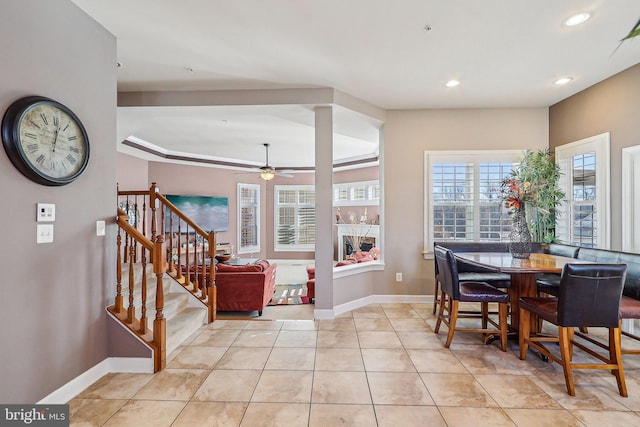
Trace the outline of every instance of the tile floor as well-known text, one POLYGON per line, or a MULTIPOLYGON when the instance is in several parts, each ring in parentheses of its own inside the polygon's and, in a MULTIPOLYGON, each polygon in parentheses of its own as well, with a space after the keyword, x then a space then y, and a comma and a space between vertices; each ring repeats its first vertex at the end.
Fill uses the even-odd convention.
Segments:
POLYGON ((576 398, 566 394, 561 367, 543 362, 531 351, 527 361, 520 361, 517 356, 517 343, 511 342, 507 353, 500 352, 496 344, 482 345, 477 334, 456 333, 451 349, 443 349, 446 327, 437 335, 433 334, 434 319, 428 304, 381 304, 364 307, 332 320, 221 320, 203 327, 169 357, 166 370, 157 374, 108 374, 70 401, 71 425, 139 426, 318 426, 537 426, 640 426, 640 356, 624 356, 629 398, 618 396, 614 378, 606 371, 581 371, 576 374, 576 398))

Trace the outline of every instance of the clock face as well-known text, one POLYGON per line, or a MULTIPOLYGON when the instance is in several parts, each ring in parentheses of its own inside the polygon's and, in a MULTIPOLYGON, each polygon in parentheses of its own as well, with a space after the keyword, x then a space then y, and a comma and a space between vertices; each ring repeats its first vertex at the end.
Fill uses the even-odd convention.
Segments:
POLYGON ((63 185, 75 180, 86 168, 89 157, 89 146, 87 134, 79 119, 67 107, 50 99, 39 97, 27 97, 17 101, 8 109, 2 124, 3 143, 11 161, 24 175, 38 183, 48 185, 63 185))

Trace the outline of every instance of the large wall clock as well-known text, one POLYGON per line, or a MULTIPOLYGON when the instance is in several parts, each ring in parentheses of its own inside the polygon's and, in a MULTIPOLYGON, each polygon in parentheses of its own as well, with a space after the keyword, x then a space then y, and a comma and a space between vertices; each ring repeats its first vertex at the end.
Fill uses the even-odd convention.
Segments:
POLYGON ((19 171, 28 178, 40 184, 52 186, 65 185, 75 180, 84 172, 89 160, 89 140, 85 129, 78 117, 68 108, 62 104, 51 99, 39 96, 29 96, 17 100, 7 109, 2 122, 2 140, 4 148, 10 160, 19 171))

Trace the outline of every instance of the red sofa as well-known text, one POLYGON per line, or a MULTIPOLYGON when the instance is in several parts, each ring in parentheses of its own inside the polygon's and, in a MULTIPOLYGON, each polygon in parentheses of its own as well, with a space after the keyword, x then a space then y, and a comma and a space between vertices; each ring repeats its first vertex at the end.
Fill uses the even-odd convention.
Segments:
POLYGON ((217 311, 252 311, 257 310, 260 316, 264 308, 270 301, 275 291, 276 264, 271 264, 265 260, 261 260, 254 264, 242 266, 232 266, 221 263, 217 265, 215 278, 217 290, 217 311))

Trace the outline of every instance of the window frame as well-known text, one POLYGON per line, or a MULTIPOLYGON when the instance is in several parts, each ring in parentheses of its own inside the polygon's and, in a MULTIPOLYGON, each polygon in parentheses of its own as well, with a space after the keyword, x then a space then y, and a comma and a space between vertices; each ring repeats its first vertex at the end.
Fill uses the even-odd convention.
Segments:
MULTIPOLYGON (((433 168, 433 163, 474 163, 474 175, 477 176, 479 163, 490 162, 510 162, 514 164, 514 168, 520 161, 524 154, 524 150, 458 150, 454 151, 440 150, 424 150, 424 211, 423 215, 424 243, 423 254, 425 259, 433 259, 434 232, 433 203, 434 198, 432 182, 433 168)), ((474 196, 473 206, 474 210, 478 212, 480 207, 479 200, 474 196)), ((475 181, 474 186, 479 185, 475 181)), ((476 215, 479 221, 480 217, 476 215)), ((479 236, 478 232, 475 236, 479 236)))
POLYGON ((261 203, 261 193, 260 195, 261 186, 257 184, 238 183, 237 186, 237 236, 238 254, 256 253, 261 251, 261 223, 260 219, 261 203), (251 246, 242 246, 242 234, 243 226, 242 209, 247 206, 251 206, 255 207, 256 216, 255 214, 256 239, 257 245, 251 246), (241 194, 243 189, 249 189, 256 192, 256 203, 243 203, 241 194))
MULTIPOLYGON (((300 191, 306 191, 313 190, 315 195, 315 185, 274 185, 274 210, 273 229, 274 237, 273 241, 274 247, 274 251, 283 252, 313 252, 315 249, 315 237, 314 242, 304 244, 296 243, 289 245, 278 244, 279 209, 281 205, 279 202, 279 191, 296 191, 295 214, 296 220, 295 231, 296 241, 299 234, 298 214, 298 210, 301 206, 298 201, 299 200, 298 193, 300 191)), ((313 208, 314 208, 314 214, 316 210, 316 204, 314 201, 313 208)), ((305 203, 304 207, 309 207, 305 203)))
POLYGON ((334 184, 333 187, 333 203, 334 207, 343 206, 375 206, 380 204, 380 196, 381 192, 379 180, 369 180, 365 181, 349 182, 334 184), (365 197, 356 199, 355 197, 355 193, 361 187, 365 197), (347 199, 338 198, 337 196, 339 191, 346 191, 347 195, 347 199), (377 192, 378 197, 374 197, 377 192))
MULTIPOLYGON (((568 159, 577 155, 595 152, 596 158, 596 192, 597 234, 595 248, 610 249, 611 240, 610 177, 610 134, 607 132, 555 147, 555 161, 561 166, 561 176, 559 185, 568 197, 572 197, 572 170, 568 175, 563 159, 568 159)), ((559 218, 556 228, 556 235, 561 243, 569 243, 573 234, 572 216, 568 199, 564 200, 558 207, 559 218), (569 215, 568 226, 563 226, 569 230, 561 234, 558 232, 563 228, 562 224, 564 215, 569 215), (569 236, 568 242, 565 236, 569 236)))

